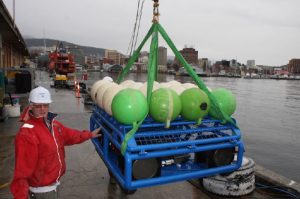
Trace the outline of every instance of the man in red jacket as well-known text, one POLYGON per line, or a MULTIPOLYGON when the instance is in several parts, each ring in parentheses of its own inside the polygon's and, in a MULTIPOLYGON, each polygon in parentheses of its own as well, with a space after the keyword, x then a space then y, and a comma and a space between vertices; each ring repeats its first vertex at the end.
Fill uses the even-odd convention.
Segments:
POLYGON ((30 105, 21 116, 21 120, 24 122, 19 131, 15 139, 15 164, 14 177, 10 189, 15 199, 29 199, 27 197, 39 199, 54 199, 58 198, 57 189, 60 183, 59 181, 61 177, 65 172, 66 168, 65 161, 65 153, 64 146, 68 145, 79 144, 91 138, 99 137, 100 129, 97 129, 92 132, 88 131, 80 131, 66 127, 59 122, 55 120, 56 114, 49 112, 49 105, 52 101, 51 96, 48 90, 42 87, 37 87, 31 91, 29 97, 30 105))

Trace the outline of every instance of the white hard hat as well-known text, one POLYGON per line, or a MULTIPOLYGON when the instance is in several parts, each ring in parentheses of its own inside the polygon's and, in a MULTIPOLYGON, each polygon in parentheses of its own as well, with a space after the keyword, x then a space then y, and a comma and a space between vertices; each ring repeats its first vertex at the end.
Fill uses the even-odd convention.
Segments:
POLYGON ((31 90, 29 97, 29 102, 36 103, 43 103, 48 104, 52 102, 50 93, 46 88, 39 86, 36 88, 31 90))

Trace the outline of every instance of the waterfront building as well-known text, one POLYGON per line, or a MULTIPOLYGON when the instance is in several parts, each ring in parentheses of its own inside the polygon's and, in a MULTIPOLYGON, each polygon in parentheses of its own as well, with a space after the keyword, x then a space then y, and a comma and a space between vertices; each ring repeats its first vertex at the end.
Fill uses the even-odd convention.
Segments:
POLYGON ((20 66, 25 60, 25 56, 28 56, 29 54, 26 44, 18 28, 14 22, 14 20, 9 13, 3 1, 0 1, 0 21, 1 25, 0 32, 0 68, 9 68, 15 66, 20 66))
POLYGON ((289 61, 288 68, 289 69, 287 69, 290 74, 298 74, 299 76, 300 72, 300 59, 292 59, 289 61))
POLYGON ((121 63, 121 61, 124 56, 120 53, 115 50, 109 50, 107 49, 106 48, 104 57, 106 58, 114 61, 114 64, 118 64, 122 65, 124 63, 121 63))
POLYGON ((209 73, 210 71, 210 63, 208 59, 209 58, 202 58, 198 60, 199 66, 202 70, 203 69, 204 72, 209 73))
POLYGON ((136 63, 137 68, 137 72, 147 72, 148 60, 148 55, 150 54, 144 54, 145 56, 139 58, 139 62, 136 63))
POLYGON ((289 74, 289 72, 285 69, 287 68, 280 66, 282 67, 274 67, 273 70, 273 74, 279 76, 286 76, 286 78, 289 74))
POLYGON ((114 60, 107 58, 104 57, 101 61, 100 59, 100 65, 108 64, 109 65, 113 65, 114 64, 114 60))
POLYGON ((148 56, 147 57, 149 56, 149 52, 145 51, 141 51, 140 53, 140 57, 148 56))
POLYGON ((167 66, 167 48, 160 46, 158 49, 158 65, 165 66, 167 66))
POLYGON ((266 76, 274 74, 274 68, 271 66, 261 65, 257 65, 257 68, 258 66, 261 70, 260 71, 261 75, 266 76))
POLYGON ((240 68, 241 64, 235 59, 231 59, 230 62, 230 73, 233 74, 237 75, 241 75, 241 66, 240 68))
POLYGON ((252 77, 252 74, 257 75, 255 74, 260 74, 262 69, 260 67, 256 66, 255 61, 256 60, 247 60, 247 65, 246 63, 247 69, 247 73, 249 73, 252 77))
POLYGON ((231 72, 230 69, 230 61, 224 60, 220 61, 215 62, 215 63, 212 68, 212 72, 216 74, 219 74, 222 70, 222 73, 226 73, 231 72))
POLYGON ((246 63, 247 67, 248 68, 255 68, 255 60, 247 60, 247 65, 246 63))
POLYGON ((84 59, 85 60, 84 63, 90 66, 99 65, 100 65, 100 58, 98 56, 92 55, 88 55, 90 56, 85 56, 84 59))
MULTIPOLYGON (((199 62, 198 64, 198 51, 197 51, 193 48, 183 48, 180 52, 184 58, 187 62, 188 63, 192 65, 198 66, 199 62)), ((178 67, 182 67, 181 63, 175 58, 174 64, 180 66, 178 67)))
MULTIPOLYGON (((140 72, 147 72, 149 57, 149 53, 143 53, 143 56, 140 56, 138 60, 134 65, 132 69, 133 71, 140 72)), ((162 73, 166 73, 167 71, 167 64, 166 66, 167 60, 166 60, 164 61, 165 65, 158 64, 157 68, 158 72, 162 73)), ((162 54, 165 53, 165 58, 163 59, 167 59, 166 52, 161 52, 162 54)), ((161 57, 164 57, 164 55, 161 55, 161 57)), ((159 63, 159 60, 158 61, 159 63)))
POLYGON ((238 64, 237 60, 233 59, 231 60, 230 61, 230 67, 235 68, 239 67, 238 66, 238 64))

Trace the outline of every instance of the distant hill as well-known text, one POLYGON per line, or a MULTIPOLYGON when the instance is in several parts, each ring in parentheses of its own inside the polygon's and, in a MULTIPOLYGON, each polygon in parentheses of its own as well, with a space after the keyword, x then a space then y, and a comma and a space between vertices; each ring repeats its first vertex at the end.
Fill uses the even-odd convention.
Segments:
POLYGON ((73 53, 75 58, 75 61, 78 63, 84 63, 84 57, 90 55, 94 55, 100 57, 104 57, 105 49, 101 48, 90 47, 88 46, 83 46, 68 42, 59 40, 49 39, 43 39, 29 38, 24 38, 25 42, 28 48, 33 47, 37 47, 44 46, 44 40, 45 40, 46 46, 47 47, 51 47, 56 46, 59 41, 63 43, 63 45, 69 49, 69 51, 73 53))

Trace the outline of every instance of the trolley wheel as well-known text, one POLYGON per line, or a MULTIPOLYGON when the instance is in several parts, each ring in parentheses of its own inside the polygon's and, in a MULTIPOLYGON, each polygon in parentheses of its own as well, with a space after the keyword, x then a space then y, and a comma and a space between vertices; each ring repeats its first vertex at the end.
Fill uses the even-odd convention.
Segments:
POLYGON ((113 185, 114 185, 118 184, 120 188, 124 194, 129 195, 134 194, 136 191, 136 189, 132 190, 129 190, 122 187, 115 178, 110 170, 108 168, 108 174, 109 172, 110 179, 109 183, 113 185))
POLYGON ((114 185, 118 183, 117 182, 111 171, 108 169, 109 177, 110 175, 109 183, 114 185))
POLYGON ((137 189, 131 190, 126 189, 119 185, 121 189, 124 194, 129 195, 133 194, 137 191, 135 190, 137 189))

